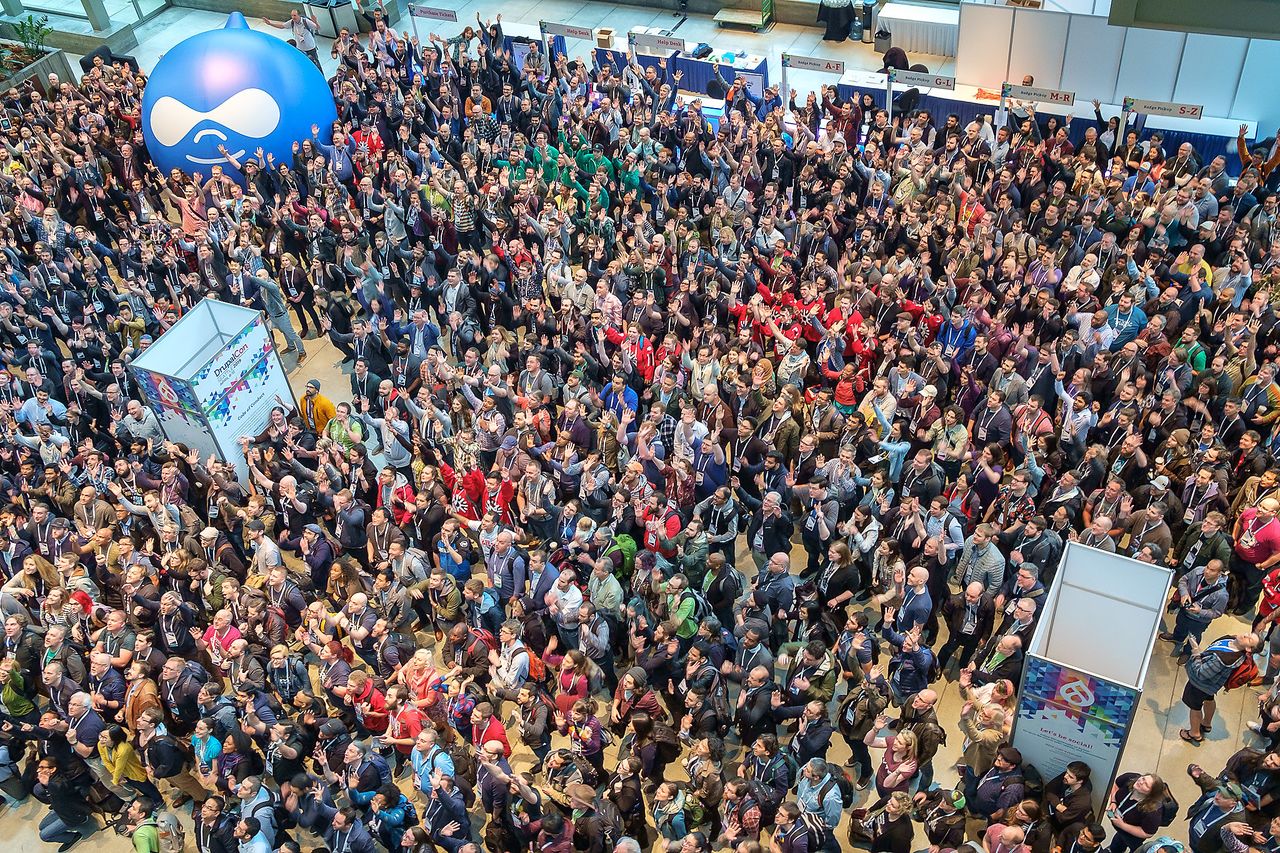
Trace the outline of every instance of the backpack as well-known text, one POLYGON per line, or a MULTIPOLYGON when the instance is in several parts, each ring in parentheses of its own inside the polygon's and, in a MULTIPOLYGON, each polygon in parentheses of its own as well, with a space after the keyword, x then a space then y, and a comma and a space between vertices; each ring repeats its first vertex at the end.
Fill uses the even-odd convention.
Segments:
POLYGON ((597 822, 604 840, 603 849, 609 850, 615 847, 619 839, 626 835, 626 827, 624 817, 612 801, 604 797, 598 797, 594 805, 595 811, 594 818, 597 822))
POLYGON ((1043 801, 1044 785, 1043 779, 1037 768, 1025 762, 1021 768, 1023 779, 1024 792, 1023 797, 1039 802, 1043 801))
POLYGON ((205 668, 198 662, 194 660, 187 660, 182 670, 191 676, 194 681, 199 684, 204 684, 209 682, 211 677, 205 668))
MULTIPOLYGON (((789 748, 779 750, 778 757, 781 758, 787 781, 787 788, 793 788, 797 784, 800 773, 800 768, 795 753, 789 748)), ((795 743, 795 739, 790 743, 795 743)))
POLYGON ((396 649, 399 666, 403 667, 411 660, 416 653, 417 647, 415 640, 412 636, 403 634, 398 632, 394 632, 389 635, 386 642, 396 649))
POLYGON ((1259 676, 1259 671, 1251 654, 1243 653, 1242 660, 1237 664, 1228 677, 1224 685, 1225 691, 1230 691, 1240 687, 1249 685, 1253 680, 1259 676))
POLYGON ((492 632, 483 628, 470 628, 469 632, 473 639, 482 642, 489 651, 496 651, 500 649, 500 644, 498 640, 492 632))
POLYGON ((371 750, 367 755, 369 761, 378 771, 380 778, 379 787, 386 785, 394 781, 392 772, 388 762, 381 754, 371 750))
POLYGON ((414 826, 419 825, 419 818, 416 807, 412 799, 408 797, 403 797, 400 805, 403 809, 405 817, 404 826, 414 826))
POLYGON ((778 808, 781 803, 781 798, 777 797, 773 789, 752 778, 747 784, 750 798, 758 805, 761 813, 760 826, 772 825, 776 818, 778 808))
POLYGON ((186 834, 185 829, 175 815, 165 809, 157 812, 154 818, 158 833, 161 853, 181 853, 185 850, 186 834))
POLYGON ((455 743, 452 747, 446 749, 437 744, 434 751, 425 756, 433 771, 435 767, 434 759, 437 754, 442 753, 448 756, 454 764, 454 773, 453 777, 455 786, 461 793, 465 806, 469 809, 475 805, 474 789, 467 780, 463 767, 473 773, 471 754, 465 744, 455 743))
POLYGON ((1176 820, 1180 807, 1178 802, 1170 792, 1166 788, 1165 798, 1160 807, 1160 821, 1158 825, 1161 828, 1169 826, 1176 820))
POLYGON ((856 787, 844 769, 828 764, 828 769, 833 773, 834 779, 828 780, 818 791, 817 800, 820 808, 832 786, 838 786, 843 810, 850 809, 856 799, 857 793, 856 787))
POLYGON ((820 815, 801 810, 800 821, 805 827, 808 833, 810 850, 820 850, 826 843, 829 831, 820 815))
POLYGON ((691 588, 688 588, 682 595, 678 606, 682 606, 684 602, 690 598, 694 601, 693 611, 690 617, 694 622, 700 624, 712 615, 713 611, 705 595, 702 591, 691 588))
POLYGON ((687 832, 692 832, 707 822, 706 808, 701 801, 690 793, 686 793, 684 804, 682 811, 687 832))
POLYGON ((712 665, 706 664, 712 669, 713 678, 705 700, 716 714, 718 721, 718 734, 722 737, 728 732, 733 718, 733 709, 729 701, 727 689, 719 674, 712 665))
POLYGON ((547 679, 547 671, 545 662, 540 656, 534 655, 526 645, 524 649, 528 659, 528 679, 532 682, 540 685, 545 683, 547 679))
POLYGON ((446 749, 446 753, 454 764, 455 772, 455 779, 460 776, 470 779, 475 777, 476 768, 471 747, 459 738, 455 743, 446 749))
POLYGON ((615 578, 625 585, 633 573, 636 553, 639 549, 634 538, 628 534, 617 534, 609 546, 600 556, 605 557, 609 556, 616 551, 620 551, 623 555, 622 566, 615 574, 615 578))
POLYGON ((677 732, 670 726, 663 723, 655 723, 652 730, 652 734, 656 747, 656 754, 660 761, 670 763, 681 757, 682 747, 677 732))

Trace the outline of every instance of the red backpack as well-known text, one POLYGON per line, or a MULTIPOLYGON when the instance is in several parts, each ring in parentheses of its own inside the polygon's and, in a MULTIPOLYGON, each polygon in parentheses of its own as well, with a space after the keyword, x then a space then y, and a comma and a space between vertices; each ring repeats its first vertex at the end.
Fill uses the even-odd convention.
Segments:
POLYGON ((1251 684, 1259 675, 1259 671, 1253 659, 1252 654, 1243 653, 1243 657, 1230 674, 1223 688, 1228 691, 1251 684))
POLYGON ((528 679, 535 684, 542 684, 546 681, 547 673, 545 662, 540 656, 535 656, 529 648, 525 645, 524 649, 528 657, 528 679))
POLYGON ((474 641, 478 641, 484 644, 489 651, 496 651, 500 648, 500 644, 498 640, 491 631, 481 628, 470 628, 469 632, 474 641))

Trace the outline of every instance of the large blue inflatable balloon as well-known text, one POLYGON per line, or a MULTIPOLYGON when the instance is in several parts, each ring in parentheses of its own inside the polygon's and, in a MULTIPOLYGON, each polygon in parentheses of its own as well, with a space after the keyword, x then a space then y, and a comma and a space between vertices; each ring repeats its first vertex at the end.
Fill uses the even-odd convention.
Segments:
POLYGON ((254 156, 259 146, 279 162, 292 162, 292 143, 310 137, 312 124, 320 125, 326 139, 329 125, 336 117, 335 104, 324 76, 302 52, 278 38, 252 30, 241 13, 232 12, 224 28, 196 34, 175 46, 161 58, 150 76, 142 102, 142 128, 151 158, 165 171, 175 168, 208 176, 212 165, 221 165, 230 176, 241 177, 218 146, 240 161, 254 156))

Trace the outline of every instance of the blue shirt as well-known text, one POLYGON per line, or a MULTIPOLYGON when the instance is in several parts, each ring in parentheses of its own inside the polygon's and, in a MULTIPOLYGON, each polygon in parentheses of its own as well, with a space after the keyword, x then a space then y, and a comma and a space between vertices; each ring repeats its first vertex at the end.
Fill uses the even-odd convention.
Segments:
POLYGON ((843 807, 839 785, 835 781, 830 774, 825 775, 819 782, 815 783, 802 773, 797 790, 797 799, 803 812, 820 816, 830 830, 838 825, 843 807), (819 795, 826 784, 831 783, 824 797, 819 803, 819 795))

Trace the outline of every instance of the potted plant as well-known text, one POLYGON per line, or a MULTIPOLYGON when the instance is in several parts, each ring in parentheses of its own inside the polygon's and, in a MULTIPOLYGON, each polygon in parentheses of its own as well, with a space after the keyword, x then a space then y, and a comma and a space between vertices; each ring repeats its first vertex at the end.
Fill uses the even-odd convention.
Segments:
POLYGON ((73 73, 63 51, 47 47, 47 41, 53 30, 48 24, 48 15, 29 14, 23 18, 7 24, 5 35, 13 40, 0 43, 0 86, 15 86, 32 79, 43 86, 48 73, 57 73, 61 79, 70 80, 73 73))

